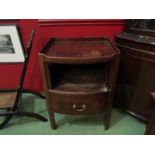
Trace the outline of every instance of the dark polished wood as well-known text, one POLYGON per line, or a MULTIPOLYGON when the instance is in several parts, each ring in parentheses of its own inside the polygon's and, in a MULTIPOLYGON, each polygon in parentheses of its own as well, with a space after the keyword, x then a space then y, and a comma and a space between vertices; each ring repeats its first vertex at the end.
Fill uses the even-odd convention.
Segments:
POLYGON ((151 115, 151 109, 149 104, 151 99, 150 92, 154 90, 155 88, 155 39, 154 37, 146 36, 139 34, 138 35, 138 30, 137 33, 128 33, 124 32, 116 36, 116 42, 121 52, 121 58, 119 74, 119 79, 118 83, 116 101, 121 105, 131 114, 145 121, 148 121, 151 115))
POLYGON ((155 31, 153 30, 140 29, 134 28, 129 28, 128 31, 128 33, 131 33, 145 36, 155 37, 155 31))
POLYGON ((108 61, 113 60, 116 54, 116 50, 118 50, 108 39, 104 38, 100 38, 100 42, 98 39, 99 38, 95 38, 85 37, 87 38, 82 38, 62 39, 50 39, 46 46, 45 47, 40 54, 42 54, 42 57, 44 57, 44 60, 48 62, 64 64, 83 64, 104 62, 108 61))
POLYGON ((110 117, 112 105, 112 101, 116 80, 118 67, 119 63, 119 51, 108 39, 104 38, 95 38, 87 37, 85 38, 61 38, 51 39, 39 54, 41 71, 44 87, 46 93, 46 97, 49 114, 51 122, 51 126, 54 130, 56 127, 54 116, 54 112, 65 114, 80 115, 91 114, 95 114, 105 112, 104 122, 106 130, 109 126, 110 117))
POLYGON ((147 36, 155 37, 155 20, 153 19, 129 19, 131 20, 126 20, 125 27, 125 32, 132 33, 132 34, 136 34, 140 35, 147 36))
POLYGON ((155 135, 155 92, 152 92, 151 94, 152 98, 150 107, 151 107, 153 112, 152 113, 151 119, 149 120, 149 124, 147 126, 145 133, 145 135, 155 135))

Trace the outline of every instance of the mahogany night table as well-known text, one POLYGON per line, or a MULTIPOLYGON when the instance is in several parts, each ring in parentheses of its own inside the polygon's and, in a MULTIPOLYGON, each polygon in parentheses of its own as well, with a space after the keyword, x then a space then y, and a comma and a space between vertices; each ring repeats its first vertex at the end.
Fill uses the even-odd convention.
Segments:
POLYGON ((56 125, 54 117, 54 113, 68 114, 73 115, 85 115, 92 114, 105 113, 103 120, 106 129, 109 127, 111 111, 112 109, 112 103, 116 81, 119 62, 120 51, 106 38, 82 37, 84 38, 58 38, 50 39, 47 44, 42 50, 39 54, 40 64, 44 88, 46 94, 46 98, 49 115, 50 119, 51 126, 54 130, 56 127, 56 125))

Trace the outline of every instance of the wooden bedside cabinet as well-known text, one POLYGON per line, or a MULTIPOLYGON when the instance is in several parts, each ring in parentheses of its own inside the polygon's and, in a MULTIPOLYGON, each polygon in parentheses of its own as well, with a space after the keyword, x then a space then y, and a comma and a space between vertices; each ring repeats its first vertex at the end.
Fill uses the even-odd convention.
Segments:
POLYGON ((54 112, 65 114, 77 115, 94 114, 105 112, 104 122, 106 130, 109 126, 110 117, 112 106, 112 101, 116 82, 117 72, 119 64, 119 56, 120 52, 108 39, 104 38, 95 38, 89 37, 87 38, 62 38, 50 39, 47 44, 39 54, 41 71, 42 75, 43 83, 46 96, 47 103, 51 126, 54 129, 56 126, 54 118, 54 112))

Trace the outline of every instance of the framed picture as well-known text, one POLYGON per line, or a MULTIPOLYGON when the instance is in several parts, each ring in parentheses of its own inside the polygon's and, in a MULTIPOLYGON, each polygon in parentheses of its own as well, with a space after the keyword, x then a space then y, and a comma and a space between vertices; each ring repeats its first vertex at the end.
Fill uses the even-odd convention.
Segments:
POLYGON ((16 25, 0 25, 0 63, 17 63, 24 62, 24 54, 21 42, 19 35, 19 33, 16 25))

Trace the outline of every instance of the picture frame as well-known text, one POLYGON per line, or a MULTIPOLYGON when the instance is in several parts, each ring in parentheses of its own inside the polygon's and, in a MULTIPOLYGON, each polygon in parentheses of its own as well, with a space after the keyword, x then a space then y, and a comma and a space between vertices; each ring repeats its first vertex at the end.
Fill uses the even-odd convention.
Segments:
POLYGON ((0 63, 20 63, 24 62, 24 53, 22 44, 20 39, 19 32, 17 26, 18 25, 0 25, 0 63))

